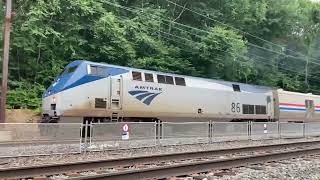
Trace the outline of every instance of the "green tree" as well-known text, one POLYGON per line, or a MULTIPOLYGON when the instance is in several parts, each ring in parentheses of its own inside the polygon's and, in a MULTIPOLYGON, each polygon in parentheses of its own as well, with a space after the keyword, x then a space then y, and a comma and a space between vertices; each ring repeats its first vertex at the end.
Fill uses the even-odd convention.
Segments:
MULTIPOLYGON (((9 69, 10 81, 10 90, 8 100, 9 108, 36 108, 40 107, 41 94, 62 71, 67 64, 76 59, 82 59, 167 72, 263 85, 282 88, 293 91, 310 92, 316 92, 320 87, 318 79, 320 64, 319 53, 320 3, 313 3, 308 0, 233 0, 170 0, 174 3, 163 0, 134 0, 130 1, 116 0, 95 1, 87 0, 46 0, 31 1, 15 0, 13 8, 16 13, 13 22, 9 69)), ((4 6, 1 8, 0 18, 4 19, 4 6)), ((2 43, 0 49, 2 53, 2 43)))

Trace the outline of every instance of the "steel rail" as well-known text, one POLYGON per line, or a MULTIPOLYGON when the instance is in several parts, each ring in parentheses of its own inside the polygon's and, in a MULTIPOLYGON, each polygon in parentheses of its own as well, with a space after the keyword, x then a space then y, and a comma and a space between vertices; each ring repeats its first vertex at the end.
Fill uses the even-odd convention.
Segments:
POLYGON ((226 155, 236 153, 240 153, 265 150, 263 151, 273 150, 276 148, 291 148, 296 146, 301 147, 305 147, 309 145, 314 145, 319 144, 320 146, 320 141, 308 141, 304 142, 300 142, 280 144, 257 146, 244 147, 228 149, 213 150, 196 152, 177 153, 171 154, 165 154, 149 156, 144 156, 136 157, 105 160, 89 161, 68 163, 62 164, 52 164, 37 166, 21 167, 17 167, 2 169, 0 169, 0 178, 6 179, 13 178, 19 178, 32 177, 42 175, 48 175, 59 174, 68 172, 93 170, 101 168, 109 168, 123 166, 132 166, 136 164, 150 163, 154 163, 163 161, 167 161, 188 159, 201 158, 201 157, 226 155))
POLYGON ((158 179, 182 175, 187 175, 221 169, 227 169, 259 163, 263 163, 280 160, 293 158, 315 154, 320 153, 320 147, 318 148, 314 148, 302 150, 292 151, 287 152, 273 153, 261 155, 256 155, 237 158, 233 158, 221 160, 213 160, 198 162, 194 162, 182 164, 172 165, 160 167, 142 169, 113 173, 104 174, 88 176, 84 176, 69 178, 75 180, 86 179, 93 179, 100 180, 98 179, 109 180, 107 179, 118 180, 129 179, 133 180, 148 179, 152 178, 158 179))

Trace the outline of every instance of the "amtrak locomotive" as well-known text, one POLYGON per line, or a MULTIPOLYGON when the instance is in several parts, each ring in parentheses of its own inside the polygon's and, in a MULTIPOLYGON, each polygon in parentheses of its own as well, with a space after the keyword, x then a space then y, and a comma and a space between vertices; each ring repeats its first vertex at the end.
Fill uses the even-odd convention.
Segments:
POLYGON ((291 121, 295 122, 312 121, 320 120, 320 96, 310 94, 296 93, 268 87, 200 78, 152 71, 92 62, 88 61, 79 60, 73 62, 66 66, 64 71, 43 94, 43 115, 42 122, 46 123, 51 122, 55 123, 60 122, 85 122, 85 121, 96 122, 141 121, 153 121, 157 120, 166 121, 246 121, 250 120, 259 121, 291 121))

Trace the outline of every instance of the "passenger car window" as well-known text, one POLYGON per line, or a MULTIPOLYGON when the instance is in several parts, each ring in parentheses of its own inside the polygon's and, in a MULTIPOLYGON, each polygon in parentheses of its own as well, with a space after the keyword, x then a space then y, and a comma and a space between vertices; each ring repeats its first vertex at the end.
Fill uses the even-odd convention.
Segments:
POLYGON ((314 101, 312 100, 305 100, 305 104, 307 109, 314 109, 314 101))
POLYGON ((145 81, 148 82, 154 82, 153 78, 153 74, 145 73, 145 81))
POLYGON ((133 80, 142 81, 142 79, 141 72, 139 72, 133 71, 132 74, 133 80))
POLYGON ((182 86, 186 86, 185 79, 180 77, 175 77, 175 84, 178 85, 182 86))

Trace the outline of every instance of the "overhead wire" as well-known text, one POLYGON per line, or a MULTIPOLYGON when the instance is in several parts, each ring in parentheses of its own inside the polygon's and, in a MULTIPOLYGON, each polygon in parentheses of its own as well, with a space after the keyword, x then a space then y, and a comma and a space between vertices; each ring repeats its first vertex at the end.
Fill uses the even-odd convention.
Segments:
MULTIPOLYGON (((132 12, 136 13, 139 11, 135 11, 131 8, 130 8, 116 4, 108 2, 107 0, 106 2, 111 4, 112 5, 118 6, 118 7, 126 10, 132 12)), ((183 31, 192 35, 194 35, 200 37, 198 34, 195 34, 190 32, 174 26, 173 28, 178 30, 183 31)), ((297 73, 296 72, 296 70, 289 69, 281 67, 281 69, 285 69, 289 71, 297 73)), ((261 59, 269 60, 269 59, 259 56, 255 55, 252 56, 254 56, 261 59)), ((216 50, 222 51, 226 53, 230 53, 231 52, 224 51, 220 49, 215 48, 217 49, 216 50)), ((244 56, 242 55, 243 58, 251 58, 247 56, 244 56)), ((194 42, 194 41, 184 38, 183 39, 194 42)), ((56 21, 54 22, 62 23, 64 22, 56 21)), ((201 31, 209 33, 207 31, 203 30, 201 31)), ((313 77, 315 76, 309 75, 307 76, 312 77, 313 77)), ((267 63, 265 62, 259 61, 261 62, 265 64, 267 63)), ((216 42, 217 44, 221 44, 222 43, 216 42)), ((233 56, 238 55, 236 54, 232 54, 233 56)), ((190 27, 188 26, 186 25, 186 27, 190 27)), ((167 32, 163 32, 161 33, 165 33, 167 32)), ((178 36, 174 35, 172 36, 176 36, 176 37, 178 36)), ((248 54, 251 55, 253 54, 248 54)), ((65 24, 67 24, 66 22, 65 24)), ((147 28, 149 28, 148 26, 147 28)))
MULTIPOLYGON (((140 8, 135 8, 135 9, 127 7, 117 4, 107 1, 103 1, 106 3, 122 9, 124 9, 133 13, 144 13, 144 11, 140 8)), ((151 15, 152 16, 156 16, 162 20, 166 22, 177 24, 191 29, 200 31, 209 34, 207 33, 211 33, 209 31, 197 28, 183 24, 176 22, 172 22, 172 21, 156 15, 152 14, 151 15)), ((286 57, 290 57, 296 59, 303 60, 301 61, 307 62, 306 60, 292 56, 285 54, 270 50, 260 46, 253 44, 249 42, 245 43, 248 44, 257 48, 258 48, 271 52, 276 53, 280 55, 282 55, 286 57)), ((320 63, 312 62, 314 61, 309 61, 309 63, 311 63, 315 64, 320 65, 320 63)), ((241 41, 239 39, 231 38, 229 39, 233 39, 237 41, 241 41)), ((253 56, 261 58, 264 58, 262 57, 257 55, 253 55, 253 56)), ((306 75, 309 77, 310 75, 310 73, 306 75)), ((218 36, 219 36, 219 34, 215 34, 218 36)), ((177 27, 172 27, 175 28, 177 27)), ((147 14, 149 15, 151 14, 147 14)))
MULTIPOLYGON (((201 36, 190 32, 182 29, 181 28, 173 27, 174 28, 179 30, 183 32, 185 32, 191 35, 196 36, 200 38, 201 38, 201 36)), ((269 61, 270 60, 264 57, 249 53, 248 51, 247 54, 251 55, 257 58, 264 59, 269 61)), ((215 43, 215 44, 219 44, 222 45, 222 43, 216 42, 215 43)), ((312 77, 312 76, 310 73, 308 76, 312 77)), ((293 71, 296 72, 296 70, 293 71)))
MULTIPOLYGON (((296 70, 285 68, 280 66, 276 66, 267 62, 263 61, 260 61, 256 59, 253 59, 247 56, 242 55, 228 51, 223 50, 218 48, 211 48, 225 53, 227 53, 234 56, 252 60, 255 62, 256 62, 271 66, 271 67, 275 67, 279 69, 281 69, 292 72, 296 74, 304 75, 304 73, 298 72, 296 70)), ((198 42, 196 42, 187 38, 183 37, 173 34, 163 31, 159 30, 157 32, 177 38, 194 43, 200 45, 202 44, 198 42)), ((160 36, 175 42, 179 44, 183 44, 187 47, 189 46, 184 43, 182 43, 171 38, 167 38, 164 36, 160 36)), ((248 61, 243 61, 239 60, 238 63, 248 63, 248 61)), ((123 18, 118 16, 117 18, 124 20, 128 20, 127 18, 123 18)), ((224 60, 222 56, 220 55, 216 55, 218 56, 221 57, 216 59, 223 60, 224 60)), ((183 50, 185 49, 178 49, 185 52, 189 52, 192 53, 194 52, 183 50)), ((320 91, 313 89, 309 89, 312 90, 314 92, 319 92, 320 94, 320 91)), ((147 29, 152 30, 154 30, 153 29, 147 26, 145 26, 147 29)), ((269 59, 258 56, 259 58, 267 60, 269 59)), ((319 79, 317 77, 309 75, 309 77, 315 78, 319 79)), ((195 47, 194 45, 193 48, 195 47)))
MULTIPOLYGON (((142 12, 140 11, 135 11, 131 8, 126 7, 121 5, 112 3, 108 1, 103 1, 105 2, 112 5, 118 6, 120 8, 125 9, 132 12, 137 13, 142 12)), ((289 69, 282 67, 276 66, 273 64, 268 64, 270 63, 260 61, 260 63, 267 64, 271 66, 286 70, 291 71, 297 73, 297 71, 289 69)), ((183 38, 185 40, 195 43, 199 43, 197 42, 195 42, 189 39, 184 38, 184 37, 180 37, 176 35, 172 35, 172 34, 166 32, 160 31, 160 33, 164 33, 168 35, 170 34, 171 35, 178 38, 183 38)), ((235 56, 239 56, 246 59, 252 59, 250 57, 238 54, 234 54, 234 53, 231 55, 235 56)), ((199 29, 186 25, 183 24, 183 26, 193 29, 195 29, 199 30, 199 29)), ((215 49, 226 53, 233 53, 231 52, 225 51, 217 48, 215 49)), ((54 21, 57 23, 62 23, 64 22, 58 21, 54 21)), ((208 31, 202 30, 200 30, 200 31, 208 33, 208 31)), ((315 90, 309 89, 315 92, 318 90, 315 90)), ((188 32, 189 33, 195 35, 194 33, 188 32)), ((183 29, 179 28, 177 28, 181 30, 183 29)), ((259 57, 265 59, 267 58, 259 57)), ((311 76, 309 77, 315 77, 313 76, 309 75, 311 76)), ((148 28, 150 27, 145 26, 148 28)), ((175 28, 176 30, 176 27, 172 27, 175 28)), ((161 16, 160 19, 162 19, 161 16)), ((171 21, 166 21, 169 22, 171 21)), ((181 24, 180 22, 179 25, 181 24)), ((199 36, 198 34, 197 36, 199 36)), ((255 60, 254 58, 253 60, 255 60)))
MULTIPOLYGON (((292 72, 296 74, 304 75, 304 73, 298 72, 296 70, 292 69, 285 68, 280 66, 276 66, 273 64, 268 63, 268 62, 263 61, 259 61, 257 62, 259 63, 266 64, 264 65, 269 65, 273 67, 275 67, 279 69, 281 69, 292 72)), ((228 51, 223 50, 218 48, 213 48, 213 49, 227 53, 228 53, 234 56, 238 56, 246 59, 251 59, 255 61, 257 61, 256 59, 253 59, 247 56, 242 55, 233 53, 228 51)), ((194 42, 193 40, 187 39, 187 38, 172 34, 162 31, 158 31, 161 33, 172 36, 176 38, 182 39, 193 43, 200 44, 199 42, 194 42)), ((318 79, 317 77, 313 76, 308 76, 311 77, 313 80, 313 78, 318 79)), ((246 62, 248 61, 243 61, 239 60, 242 62, 248 63, 246 62)), ((312 90, 315 92, 318 90, 312 90)), ((220 60, 222 60, 221 57, 220 60)), ((262 58, 265 59, 267 58, 262 58)))
MULTIPOLYGON (((297 74, 303 75, 305 74, 297 72, 294 70, 290 69, 273 65, 273 64, 268 63, 264 61, 259 61, 256 63, 260 63, 271 66, 272 67, 276 67, 277 69, 281 69, 293 72, 297 74)), ((238 54, 234 54, 232 55, 239 56, 244 58, 248 58, 250 57, 244 56, 242 56, 238 54)), ((320 93, 320 91, 318 90, 309 88, 311 89, 308 90, 312 90, 311 91, 320 93)), ((241 61, 240 62, 246 63, 249 61, 243 61, 240 60, 238 61, 237 62, 241 61)), ((185 39, 185 38, 177 36, 174 37, 181 38, 185 39)), ((189 52, 191 51, 187 51, 182 49, 182 51, 189 52)), ((311 77, 318 79, 317 77, 313 76, 311 77)), ((219 60, 223 60, 224 59, 218 58, 219 60)), ((227 52, 225 53, 229 53, 231 54, 233 53, 227 52)), ((256 60, 253 61, 256 62, 256 60)), ((220 49, 215 49, 218 50, 220 49)), ((319 82, 318 80, 317 82, 319 82)))
MULTIPOLYGON (((280 49, 284 49, 284 48, 289 51, 294 53, 299 54, 305 57, 308 57, 308 56, 303 54, 299 52, 294 51, 283 46, 270 41, 266 40, 262 38, 247 32, 235 27, 212 18, 208 16, 191 9, 174 2, 170 0, 164 0, 167 1, 169 3, 174 4, 174 5, 184 9, 188 11, 203 17, 215 22, 216 22, 226 27, 228 27, 235 30, 243 33, 248 35, 252 37, 260 40, 266 43, 268 43, 276 46, 282 48, 280 49)), ((260 48, 262 48, 264 47, 259 46, 255 44, 251 44, 254 46, 256 46, 260 48)), ((289 57, 295 58, 299 58, 298 57, 290 56, 289 54, 289 57)), ((309 57, 310 59, 314 59, 314 60, 318 61, 318 59, 312 58, 309 57)), ((269 50, 265 48, 263 49, 269 50)), ((275 51, 275 53, 279 53, 277 52, 275 51)))
MULTIPOLYGON (((134 9, 127 7, 117 4, 112 3, 108 1, 104 1, 107 3, 111 5, 113 5, 119 8, 127 10, 131 12, 136 13, 141 12, 139 11, 135 11, 134 9)), ((281 67, 281 69, 287 70, 292 72, 296 73, 298 72, 295 70, 289 69, 281 67)), ((269 59, 259 56, 255 55, 254 56, 259 58, 262 59, 269 60, 269 59)), ((193 40, 191 40, 181 37, 182 38, 185 40, 191 41, 193 40)), ((309 74, 308 76, 311 77, 317 78, 316 77, 309 74)), ((241 55, 241 56, 247 58, 251 58, 246 56, 241 55)), ((203 30, 202 31, 209 33, 207 31, 203 30)), ((299 74, 304 75, 304 72, 303 74, 301 73, 297 73, 299 74)), ((196 35, 190 32, 189 33, 194 35, 196 35)), ((224 51, 222 51, 228 53, 230 52, 224 51)), ((262 63, 266 64, 266 62, 264 62, 262 63)), ((176 36, 176 37, 178 36, 174 35, 172 36, 176 36)), ((160 19, 162 19, 161 16, 160 19)), ((280 67, 278 66, 277 66, 278 68, 280 67)), ((172 27, 175 28, 177 27, 172 27)), ((162 32, 165 33, 167 32, 162 32)), ((220 49, 215 49, 218 50, 220 49)), ((237 54, 232 54, 235 55, 237 54)), ((197 36, 199 36, 198 34, 197 36)), ((259 61, 261 62, 263 61, 259 61)))
MULTIPOLYGON (((284 47, 269 41, 263 39, 259 37, 253 35, 242 30, 236 28, 227 24, 221 22, 212 18, 206 16, 189 8, 188 8, 176 3, 169 0, 164 0, 166 1, 177 6, 181 8, 184 8, 189 11, 197 14, 206 18, 208 18, 213 21, 218 22, 226 26, 234 29, 252 36, 265 41, 266 42, 268 42, 278 46, 284 48, 284 47)), ((261 46, 259 46, 250 42, 245 43, 250 46, 268 51, 274 53, 288 57, 301 60, 304 61, 308 61, 301 58, 293 56, 279 52, 271 50, 261 46)), ((209 33, 209 31, 197 28, 190 26, 166 19, 163 18, 163 17, 157 16, 159 17, 164 21, 182 26, 193 29, 193 30, 197 30, 202 32, 209 33)), ((135 8, 135 9, 127 7, 108 1, 103 1, 103 2, 119 8, 126 9, 124 10, 130 11, 136 13, 139 11, 135 10, 140 8, 135 8)), ((309 61, 309 63, 313 63, 319 65, 320 65, 320 63, 318 63, 314 61, 309 61)), ((240 41, 239 39, 231 38, 229 38, 235 40, 240 41)), ((140 14, 142 12, 143 14, 143 11, 139 10, 140 14)), ((315 58, 310 58, 309 56, 309 59, 313 59, 315 58)), ((296 52, 291 50, 291 51, 296 53, 296 52)), ((306 56, 304 55, 304 57, 308 57, 306 56)), ((220 35, 218 34, 217 34, 218 36, 220 35)))
MULTIPOLYGON (((263 47, 250 42, 247 42, 247 45, 252 46, 256 48, 271 52, 272 53, 274 53, 295 59, 299 59, 299 60, 307 62, 307 60, 306 60, 302 57, 297 57, 290 55, 286 54, 263 47)), ((312 59, 316 60, 316 61, 309 61, 309 63, 311 63, 315 64, 320 65, 320 63, 316 62, 317 61, 319 61, 316 59, 308 57, 310 58, 308 59, 312 59)), ((193 29, 197 29, 202 31, 203 32, 209 33, 209 31, 204 30, 193 27, 191 28, 193 29)), ((172 23, 181 25, 181 24, 176 22, 172 22, 172 23)), ((235 29, 239 31, 244 32, 244 31, 234 28, 235 29)), ((292 52, 298 53, 289 49, 286 50, 290 50, 292 52)), ((239 41, 241 40, 238 39, 234 39, 239 41)), ((302 56, 306 57, 308 56, 304 55, 302 56)), ((235 38, 231 38, 229 39, 233 39, 235 38)), ((187 26, 186 24, 185 27, 187 26)), ((181 6, 180 4, 179 6, 181 6)))
MULTIPOLYGON (((144 13, 143 9, 141 8, 135 8, 135 9, 127 7, 117 4, 107 1, 103 1, 106 3, 122 9, 124 9, 131 12, 136 13, 144 13)), ((253 46, 257 48, 265 50, 270 52, 280 54, 278 55, 283 55, 287 57, 292 57, 290 58, 298 59, 303 61, 307 61, 298 57, 293 56, 282 53, 268 49, 257 45, 249 42, 247 42, 247 45, 253 46)), ((160 18, 162 20, 166 22, 167 22, 180 25, 191 29, 200 31, 206 33, 210 33, 209 31, 197 28, 183 24, 179 23, 178 22, 169 20, 157 15, 155 15, 156 16, 160 18)), ((315 63, 317 62, 310 61, 310 63, 314 63, 315 64, 320 65, 320 63, 315 63)), ((241 40, 233 38, 229 38, 237 41, 241 41, 241 40)), ((147 14, 153 16, 155 14, 147 14)), ((219 34, 215 34, 218 36, 220 35, 219 34)), ((221 34, 220 36, 223 37, 221 34)))
MULTIPOLYGON (((117 7, 118 5, 118 7, 134 13, 138 13, 140 11, 135 11, 135 9, 130 8, 126 7, 116 4, 117 7)), ((200 37, 201 39, 201 36, 197 34, 192 33, 188 31, 182 29, 174 26, 173 28, 176 29, 180 29, 178 30, 183 31, 189 34, 200 37)), ((253 54, 250 54, 248 51, 248 54, 253 56, 257 58, 264 59, 269 61, 270 60, 264 57, 253 54)), ((309 77, 315 77, 310 74, 306 75, 309 77)), ((296 73, 297 70, 288 70, 296 73)), ((209 32, 205 30, 201 30, 203 32, 209 33, 209 32)), ((190 27, 191 26, 186 25, 183 26, 188 27, 190 28, 190 27)), ((199 29, 192 27, 191 28, 194 29, 200 30, 199 29)), ((301 75, 305 75, 304 73, 300 73, 301 75)), ((170 22, 171 21, 165 20, 166 22, 170 22)), ((222 43, 216 42, 217 44, 221 44, 222 43)), ((164 20, 162 19, 164 18, 160 17, 161 20, 164 20)), ((109 3, 113 5, 115 4, 113 3, 109 3)), ((240 39, 236 39, 234 40, 238 40, 240 39)), ((177 24, 181 25, 180 23, 177 24)), ((283 67, 280 68, 284 69, 283 67)), ((153 16, 153 14, 150 15, 153 16)), ((167 23, 166 25, 168 25, 167 23)), ((261 60, 260 62, 262 62, 261 60)), ((108 4, 108 1, 107 2, 108 4)))
MULTIPOLYGON (((222 52, 228 53, 234 56, 239 56, 243 58, 248 58, 253 60, 256 61, 256 60, 251 58, 247 56, 242 55, 230 52, 231 51, 227 51, 217 48, 213 48, 213 47, 211 48, 222 52)), ((304 75, 304 73, 300 73, 293 69, 284 68, 282 67, 276 66, 272 64, 270 64, 264 61, 259 61, 259 63, 268 64, 274 67, 280 68, 285 70, 289 71, 303 75, 304 75)), ((175 37, 181 39, 191 42, 198 44, 200 44, 199 42, 195 42, 192 40, 176 35, 161 31, 158 32, 175 37)), ((314 76, 313 76, 309 76, 311 77, 318 78, 314 76)))
MULTIPOLYGON (((293 72, 297 74, 304 75, 303 73, 300 73, 294 70, 286 68, 280 66, 276 66, 273 64, 268 63, 264 61, 258 61, 258 63, 260 63, 281 69, 293 72)), ((225 52, 233 55, 242 57, 243 58, 247 58, 252 59, 249 57, 237 54, 233 54, 233 53, 227 51, 223 51, 225 52)), ((320 93, 320 90, 312 89, 311 88, 308 90, 312 90, 311 91, 320 93)), ((174 37, 179 38, 186 40, 188 40, 183 37, 182 37, 174 35, 174 37)), ((241 62, 247 63, 249 61, 243 61, 240 60, 236 62, 240 62, 239 61, 241 62)), ((182 51, 189 52, 191 51, 187 51, 183 49, 182 50, 182 51)), ((318 78, 314 76, 310 76, 317 79, 318 79, 318 78)), ((222 51, 224 50, 217 49, 216 50, 222 51)), ((224 59, 218 58, 219 60, 223 60, 224 59)), ((169 34, 167 33, 165 34, 171 35, 173 34, 169 34)), ((254 58, 253 60, 256 62, 256 61, 254 58)), ((187 41, 191 41, 193 40, 189 40, 187 41)), ((182 44, 181 41, 180 43, 182 44)), ((197 43, 196 41, 195 43, 197 43)), ((319 82, 318 80, 317 82, 319 82)))

